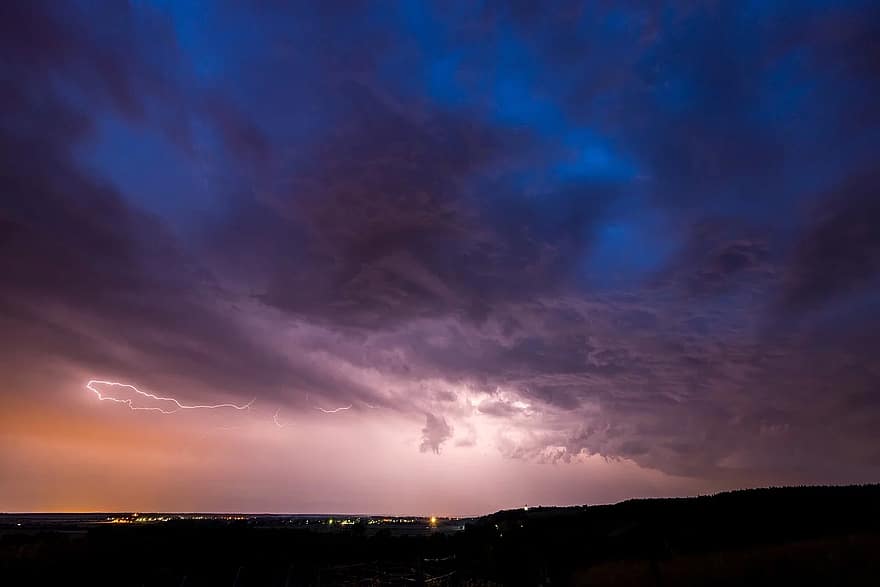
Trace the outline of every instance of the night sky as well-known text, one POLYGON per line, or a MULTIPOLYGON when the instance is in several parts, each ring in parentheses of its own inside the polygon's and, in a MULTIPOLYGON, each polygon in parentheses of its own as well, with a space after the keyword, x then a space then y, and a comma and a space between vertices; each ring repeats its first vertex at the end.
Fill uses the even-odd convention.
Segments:
POLYGON ((38 2, 0 1, 0 511, 156 510, 474 514, 527 504, 574 504, 779 484, 877 482, 880 469, 880 9, 875 1, 721 2, 302 2, 178 1, 38 2))

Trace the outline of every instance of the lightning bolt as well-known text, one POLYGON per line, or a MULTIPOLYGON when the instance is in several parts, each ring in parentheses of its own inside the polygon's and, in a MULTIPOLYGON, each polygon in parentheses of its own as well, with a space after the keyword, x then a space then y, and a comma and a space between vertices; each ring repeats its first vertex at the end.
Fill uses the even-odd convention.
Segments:
POLYGON ((278 418, 280 411, 281 408, 278 408, 274 414, 273 417, 273 421, 278 428, 283 428, 287 425, 281 423, 278 418))
POLYGON ((110 401, 127 405, 132 410, 157 411, 164 414, 171 414, 182 410, 215 409, 229 408, 237 410, 247 410, 254 403, 255 398, 245 404, 240 405, 228 403, 209 405, 186 405, 174 398, 158 396, 141 390, 134 385, 118 382, 98 380, 90 380, 85 387, 94 393, 100 401, 110 401), (144 407, 134 406, 132 399, 123 399, 103 394, 95 385, 114 387, 121 387, 131 390, 137 394, 158 401, 172 402, 176 407, 172 409, 164 409, 160 407, 144 407))
POLYGON ((328 414, 332 414, 351 409, 353 407, 351 403, 349 405, 332 409, 327 409, 320 407, 314 405, 315 409, 328 414))
MULTIPOLYGON (((327 409, 317 406, 313 405, 314 409, 322 412, 328 414, 332 414, 351 409, 354 405, 350 404, 349 405, 332 409, 327 409)), ((310 394, 306 394, 306 398, 307 402, 311 403, 310 394)))

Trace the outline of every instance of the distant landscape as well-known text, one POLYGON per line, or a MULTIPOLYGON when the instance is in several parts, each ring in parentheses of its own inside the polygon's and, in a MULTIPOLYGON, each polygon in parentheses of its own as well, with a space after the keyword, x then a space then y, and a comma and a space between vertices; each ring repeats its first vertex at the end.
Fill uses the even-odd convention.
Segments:
POLYGON ((878 585, 880 576, 880 484, 836 487, 792 487, 743 490, 691 498, 629 500, 612 505, 565 507, 525 507, 474 518, 441 518, 412 516, 171 514, 133 512, 106 514, 7 514, 0 516, 0 582, 4 585, 280 585, 784 585, 878 585))
POLYGON ((507 586, 880 586, 880 0, 737 1, 606 0, 0 0, 0 587, 507 586))

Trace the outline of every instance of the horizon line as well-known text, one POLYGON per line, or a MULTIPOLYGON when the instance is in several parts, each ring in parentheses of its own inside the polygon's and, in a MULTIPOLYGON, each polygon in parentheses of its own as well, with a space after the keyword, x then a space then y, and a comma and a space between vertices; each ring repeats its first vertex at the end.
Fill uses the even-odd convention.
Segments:
POLYGON ((757 486, 723 490, 714 492, 672 496, 635 496, 612 502, 577 503, 563 504, 526 504, 516 507, 503 507, 489 512, 477 514, 448 514, 432 513, 428 514, 319 512, 224 511, 164 510, 133 509, 129 510, 38 511, 0 511, 0 516, 25 515, 74 515, 141 514, 202 515, 288 516, 310 516, 323 517, 338 516, 361 517, 401 517, 429 518, 433 516, 443 519, 477 518, 492 515, 496 513, 521 509, 588 507, 614 505, 620 504, 635 500, 688 499, 716 496, 731 493, 771 489, 828 488, 844 488, 880 486, 880 482, 871 482, 867 483, 823 484, 773 485, 757 486))

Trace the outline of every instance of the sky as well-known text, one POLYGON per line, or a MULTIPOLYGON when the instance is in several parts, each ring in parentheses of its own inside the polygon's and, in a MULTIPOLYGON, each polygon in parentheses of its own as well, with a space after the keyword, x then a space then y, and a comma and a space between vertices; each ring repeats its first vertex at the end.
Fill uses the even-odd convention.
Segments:
POLYGON ((477 514, 526 505, 605 503, 640 496, 689 495, 765 485, 877 482, 880 472, 880 11, 872 1, 728 2, 277 2, 134 0, 0 2, 0 511, 194 511, 477 514))

